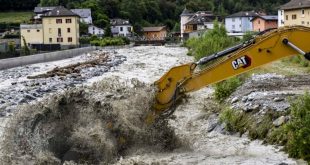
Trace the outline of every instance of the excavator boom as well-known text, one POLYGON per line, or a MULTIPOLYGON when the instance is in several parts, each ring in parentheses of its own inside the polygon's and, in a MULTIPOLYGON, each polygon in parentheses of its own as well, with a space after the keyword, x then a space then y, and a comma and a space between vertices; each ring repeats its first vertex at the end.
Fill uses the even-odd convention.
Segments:
POLYGON ((235 46, 201 59, 200 61, 174 67, 171 69, 157 81, 155 83, 158 89, 158 93, 156 95, 156 102, 154 106, 154 114, 159 115, 167 112, 180 97, 189 92, 195 91, 207 86, 246 72, 258 67, 283 58, 294 55, 302 54, 308 59, 310 59, 310 28, 301 26, 291 26, 268 31, 263 34, 258 35, 249 41, 235 46), (197 65, 205 65, 204 70, 197 71, 197 65))

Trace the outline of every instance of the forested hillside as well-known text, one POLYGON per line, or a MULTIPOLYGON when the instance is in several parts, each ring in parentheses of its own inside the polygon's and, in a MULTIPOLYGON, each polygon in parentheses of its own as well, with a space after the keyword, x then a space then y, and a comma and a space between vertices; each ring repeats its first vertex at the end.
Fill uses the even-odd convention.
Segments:
POLYGON ((109 23, 109 18, 128 18, 135 25, 136 29, 142 26, 153 25, 158 25, 162 24, 166 25, 171 29, 178 29, 178 24, 179 16, 185 6, 190 10, 194 11, 201 10, 210 10, 219 15, 224 16, 243 10, 257 10, 264 11, 268 13, 276 14, 276 11, 279 6, 289 1, 290 0, 255 0, 257 1, 249 0, 21 0, 0 0, 0 10, 31 10, 38 4, 42 6, 51 6, 62 5, 68 8, 92 8, 94 23, 100 26, 104 26, 109 23))

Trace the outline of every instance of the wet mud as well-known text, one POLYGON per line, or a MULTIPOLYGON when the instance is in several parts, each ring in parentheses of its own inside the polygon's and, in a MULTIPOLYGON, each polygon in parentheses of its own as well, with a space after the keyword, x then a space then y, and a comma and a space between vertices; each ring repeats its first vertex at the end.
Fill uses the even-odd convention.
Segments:
POLYGON ((91 87, 86 87, 79 89, 73 89, 60 94, 55 95, 51 98, 35 104, 21 107, 19 111, 10 122, 9 127, 5 130, 2 151, 3 155, 0 161, 9 164, 22 164, 26 162, 33 164, 58 164, 69 162, 76 164, 104 164, 113 163, 123 156, 126 156, 131 149, 136 148, 152 148, 152 150, 161 152, 170 151, 181 145, 173 130, 168 124, 168 120, 163 120, 152 125, 147 125, 145 122, 146 115, 151 109, 153 102, 154 89, 134 79, 130 82, 122 83, 115 79, 111 79, 95 84, 91 87), (131 83, 131 87, 128 87, 127 83, 131 83))

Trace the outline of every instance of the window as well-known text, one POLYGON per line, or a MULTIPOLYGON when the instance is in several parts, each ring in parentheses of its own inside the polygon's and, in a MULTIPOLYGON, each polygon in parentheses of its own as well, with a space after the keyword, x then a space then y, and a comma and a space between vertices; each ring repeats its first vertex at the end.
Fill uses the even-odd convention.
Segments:
POLYGON ((258 24, 260 24, 260 20, 258 20, 258 24))
POLYGON ((292 14, 292 18, 293 20, 297 18, 298 17, 294 14, 293 16, 292 14))
POLYGON ((68 37, 68 42, 72 42, 72 37, 68 37))
POLYGON ((235 25, 232 25, 232 29, 235 29, 235 25))
POLYGON ((239 24, 240 29, 241 28, 241 24, 239 24))
POLYGON ((306 23, 303 21, 300 23, 303 25, 306 23))
POLYGON ((67 32, 70 33, 71 31, 71 29, 69 28, 67 28, 67 32))
POLYGON ((61 28, 58 28, 58 36, 61 36, 61 28))
POLYGON ((57 38, 57 42, 63 42, 63 38, 57 38))
POLYGON ((306 11, 302 10, 302 15, 306 14, 305 13, 305 12, 306 11))
POLYGON ((56 23, 59 24, 63 23, 62 22, 62 19, 56 19, 56 23))
POLYGON ((49 42, 52 43, 52 38, 49 38, 49 42))
POLYGON ((71 23, 73 21, 70 19, 66 19, 66 23, 71 23))
POLYGON ((49 28, 49 32, 51 35, 52 31, 52 28, 49 28))
POLYGON ((37 28, 37 32, 40 32, 39 28, 38 30, 37 28))
POLYGON ((30 31, 31 30, 27 30, 28 34, 30 31))
POLYGON ((130 33, 131 31, 131 27, 128 27, 127 31, 128 30, 130 33))
POLYGON ((287 16, 289 15, 286 15, 286 19, 287 21, 289 17, 287 16))
POLYGON ((232 18, 232 22, 235 22, 235 18, 232 18))
POLYGON ((123 27, 120 27, 120 31, 123 31, 123 27))

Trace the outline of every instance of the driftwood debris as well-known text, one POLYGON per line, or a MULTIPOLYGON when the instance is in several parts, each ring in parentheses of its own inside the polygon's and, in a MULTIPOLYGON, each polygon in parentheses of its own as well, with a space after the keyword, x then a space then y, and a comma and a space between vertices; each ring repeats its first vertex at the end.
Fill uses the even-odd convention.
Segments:
POLYGON ((104 53, 97 55, 97 57, 91 60, 83 62, 79 62, 75 64, 71 64, 67 66, 61 67, 57 67, 50 71, 46 72, 46 73, 33 76, 27 76, 28 79, 32 79, 45 78, 53 77, 57 76, 62 77, 66 76, 66 75, 75 73, 78 76, 80 76, 80 71, 85 68, 94 67, 98 65, 103 65, 107 62, 108 56, 108 54, 107 53, 104 53))

